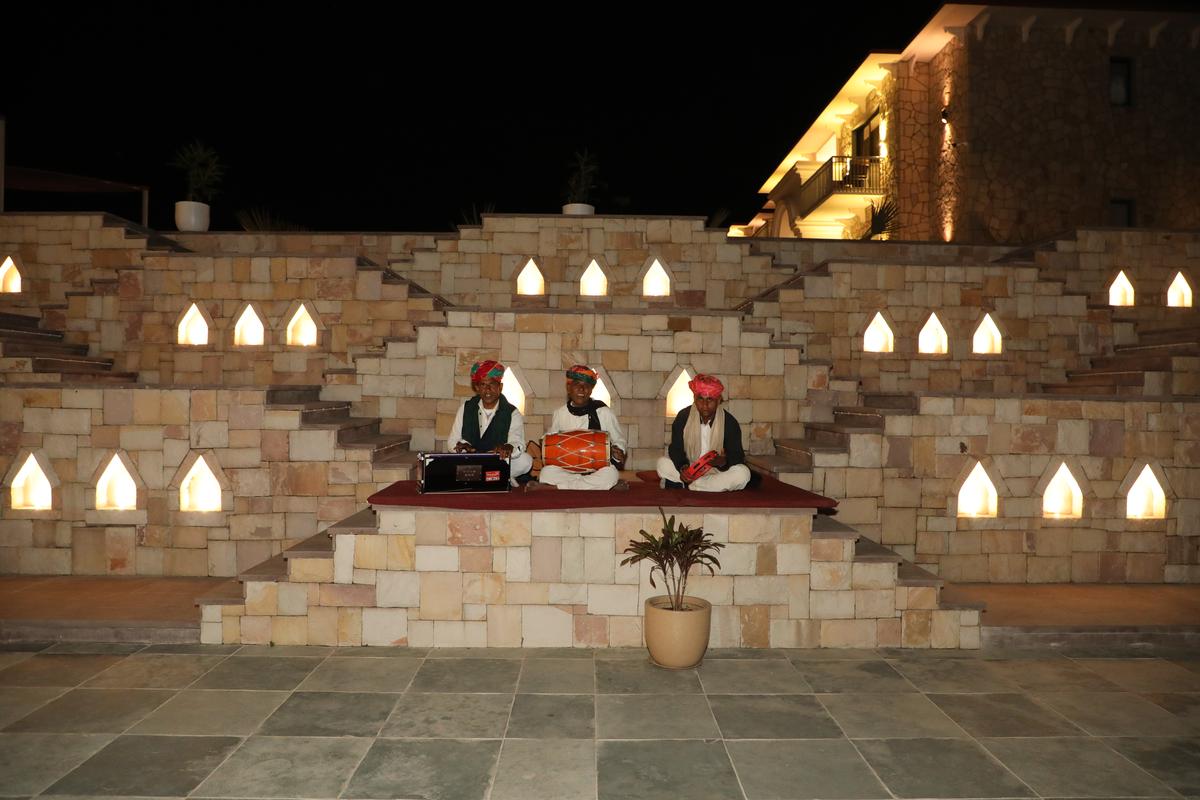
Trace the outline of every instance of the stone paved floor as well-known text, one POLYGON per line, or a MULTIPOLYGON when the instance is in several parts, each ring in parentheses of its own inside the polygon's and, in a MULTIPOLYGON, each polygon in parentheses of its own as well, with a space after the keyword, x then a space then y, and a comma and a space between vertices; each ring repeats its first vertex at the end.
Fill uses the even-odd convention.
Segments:
POLYGON ((241 798, 395 798, 523 800, 670 798, 837 798, 1200 797, 1200 653, 1176 653, 1136 659, 1110 654, 755 651, 713 652, 698 670, 671 672, 649 666, 642 651, 449 651, 165 645, 60 644, 50 647, 8 645, 0 655, 0 796, 70 795, 241 798))

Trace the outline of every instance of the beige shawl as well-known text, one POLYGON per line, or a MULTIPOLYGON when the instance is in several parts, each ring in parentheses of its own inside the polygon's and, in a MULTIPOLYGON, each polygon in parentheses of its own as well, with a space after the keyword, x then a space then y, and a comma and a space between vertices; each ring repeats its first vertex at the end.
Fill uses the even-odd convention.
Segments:
MULTIPOLYGON (((701 428, 700 413, 692 406, 683 433, 685 452, 690 463, 693 463, 707 451, 701 451, 701 428)), ((725 422, 725 412, 724 408, 718 408, 713 420, 710 441, 710 449, 723 453, 725 422)))

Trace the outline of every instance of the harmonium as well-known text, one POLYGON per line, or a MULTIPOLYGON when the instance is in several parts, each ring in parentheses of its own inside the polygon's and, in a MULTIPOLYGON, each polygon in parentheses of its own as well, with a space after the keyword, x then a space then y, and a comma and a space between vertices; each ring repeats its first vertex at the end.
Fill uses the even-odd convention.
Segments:
POLYGON ((426 493, 507 492, 510 487, 510 462, 496 453, 421 453, 417 455, 416 475, 418 492, 426 493))

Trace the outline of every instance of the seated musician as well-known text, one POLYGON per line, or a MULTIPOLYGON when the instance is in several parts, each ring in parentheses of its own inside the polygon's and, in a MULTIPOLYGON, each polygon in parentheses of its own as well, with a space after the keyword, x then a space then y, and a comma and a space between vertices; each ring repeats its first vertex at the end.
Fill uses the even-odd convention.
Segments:
MULTIPOLYGON (((545 465, 538 476, 541 486, 563 489, 602 490, 627 487, 620 481, 618 469, 625 463, 626 440, 618 420, 606 403, 590 398, 597 379, 597 372, 586 365, 575 365, 566 371, 567 403, 556 410, 547 429, 548 434, 587 430, 606 432, 609 438, 611 462, 589 473, 577 473, 552 464, 545 465)), ((539 488, 533 483, 528 488, 539 488)))
POLYGON ((741 490, 750 482, 751 472, 746 465, 739 424, 732 415, 720 407, 724 386, 715 376, 699 374, 687 384, 694 394, 694 403, 680 411, 673 422, 668 456, 658 459, 657 471, 666 488, 687 488, 694 491, 720 492, 741 490), (706 464, 709 470, 698 476, 706 464))
POLYGON ((510 460, 510 477, 514 480, 529 473, 533 460, 524 450, 525 435, 522 415, 502 394, 502 383, 505 367, 497 361, 486 360, 473 364, 471 371, 471 384, 476 396, 465 401, 458 410, 448 437, 448 447, 455 452, 493 452, 510 460))

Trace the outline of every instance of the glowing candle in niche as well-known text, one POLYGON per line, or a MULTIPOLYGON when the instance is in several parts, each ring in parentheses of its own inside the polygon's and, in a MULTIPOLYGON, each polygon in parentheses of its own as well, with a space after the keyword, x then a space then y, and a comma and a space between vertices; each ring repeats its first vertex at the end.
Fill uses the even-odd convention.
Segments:
POLYGON ((1059 518, 1070 519, 1082 517, 1082 491, 1067 465, 1063 462, 1046 488, 1043 500, 1043 516, 1049 518, 1059 518))
POLYGON ((948 350, 948 335, 934 312, 919 334, 919 352, 925 354, 946 354, 948 350))
POLYGON ((981 462, 978 461, 959 491, 958 500, 958 517, 996 517, 998 510, 998 501, 997 492, 981 462))
POLYGON ((0 266, 0 293, 19 293, 22 289, 22 279, 19 271, 12 257, 8 255, 0 266))
POLYGON ((188 309, 178 326, 177 344, 186 345, 204 345, 208 343, 209 329, 208 323, 194 302, 188 309))
POLYGON ((607 278, 597 262, 593 259, 581 277, 580 286, 580 295, 585 296, 605 296, 608 292, 608 283, 607 278))
POLYGON ((666 412, 668 416, 674 417, 683 409, 692 404, 694 396, 688 385, 693 376, 685 368, 668 391, 666 402, 666 412))
POLYGON ((1131 306, 1135 305, 1135 291, 1132 284, 1124 272, 1120 271, 1109 288, 1109 302, 1111 306, 1122 307, 1131 306))
POLYGON ((265 326, 252 306, 247 305, 237 322, 235 326, 234 344, 241 346, 252 346, 265 344, 265 326))
POLYGON ((12 482, 10 495, 12 508, 26 510, 47 510, 52 508, 52 487, 44 471, 32 452, 27 458, 12 482))
POLYGON ((517 294, 522 295, 545 295, 545 283, 544 278, 534 261, 530 259, 519 274, 517 281, 517 294))
POLYGON ((1165 493, 1148 463, 1141 472, 1138 478, 1130 489, 1127 498, 1127 519, 1163 519, 1166 515, 1166 500, 1165 493))
POLYGON ((137 506, 137 489, 136 484, 119 456, 114 455, 98 481, 96 491, 96 508, 100 510, 135 510, 137 506))
POLYGON ((669 296, 671 292, 670 283, 670 278, 659 261, 655 259, 643 279, 643 296, 650 297, 660 297, 669 296))
POLYGON ((864 334, 864 352, 894 352, 894 336, 890 328, 880 312, 878 311, 864 334))
POLYGON ((1168 290, 1168 307, 1193 307, 1193 291, 1183 274, 1179 271, 1176 275, 1168 290))
POLYGON ((180 509, 185 511, 209 512, 222 510, 222 502, 221 487, 215 476, 203 457, 198 457, 180 485, 180 509))
POLYGON ((317 327, 306 306, 300 305, 287 327, 287 344, 301 346, 315 346, 317 342, 317 327))
POLYGON ((974 333, 973 342, 973 352, 977 354, 998 354, 1002 352, 1002 334, 989 314, 986 314, 974 333))

